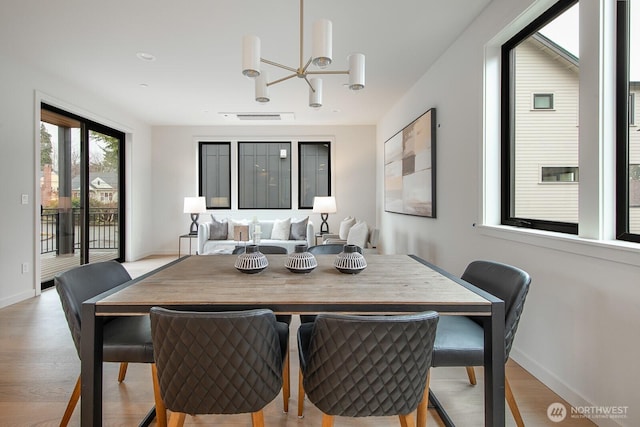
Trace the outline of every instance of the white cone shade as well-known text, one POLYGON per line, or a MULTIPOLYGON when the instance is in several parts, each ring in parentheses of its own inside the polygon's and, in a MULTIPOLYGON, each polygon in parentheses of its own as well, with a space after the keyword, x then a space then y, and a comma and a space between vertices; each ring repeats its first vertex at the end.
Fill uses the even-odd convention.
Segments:
POLYGON ((322 106, 322 86, 323 82, 322 79, 317 78, 313 78, 309 80, 309 81, 313 89, 309 88, 309 106, 314 108, 318 108, 322 106))
POLYGON ((365 86, 365 58, 364 54, 358 53, 350 54, 348 58, 349 66, 349 89, 354 90, 362 90, 365 86))
POLYGON ((270 101, 269 90, 267 85, 268 81, 268 75, 264 70, 255 80, 255 100, 258 102, 265 103, 270 101))
POLYGON ((252 77, 256 77, 260 75, 260 40, 257 36, 245 35, 243 38, 243 55, 242 72, 245 76, 252 77))
POLYGON ((315 21, 313 27, 312 52, 313 64, 321 68, 323 68, 331 64, 332 60, 332 21, 325 19, 320 19, 322 20, 315 21))

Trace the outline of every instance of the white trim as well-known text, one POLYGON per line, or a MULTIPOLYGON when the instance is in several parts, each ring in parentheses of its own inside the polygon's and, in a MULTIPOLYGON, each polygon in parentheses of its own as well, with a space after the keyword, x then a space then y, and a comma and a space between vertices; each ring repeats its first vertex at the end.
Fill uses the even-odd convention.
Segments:
POLYGON ((500 225, 477 225, 476 229, 484 236, 496 238, 568 253, 583 256, 640 267, 640 244, 617 240, 598 240, 585 238, 569 234, 500 225))

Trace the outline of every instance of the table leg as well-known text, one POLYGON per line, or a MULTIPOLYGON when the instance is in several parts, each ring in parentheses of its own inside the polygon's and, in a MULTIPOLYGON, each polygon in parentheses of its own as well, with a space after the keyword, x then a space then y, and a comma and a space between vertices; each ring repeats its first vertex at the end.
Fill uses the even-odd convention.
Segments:
POLYGON ((102 318, 95 316, 95 303, 89 303, 85 302, 82 307, 81 350, 81 426, 86 427, 100 427, 102 424, 102 385, 103 375, 102 368, 103 348, 102 344, 103 340, 103 325, 102 318))
POLYGON ((492 313, 490 318, 485 320, 484 329, 485 350, 484 355, 484 364, 485 426, 500 427, 505 427, 505 334, 504 330, 505 320, 504 302, 500 300, 496 301, 492 301, 492 313))

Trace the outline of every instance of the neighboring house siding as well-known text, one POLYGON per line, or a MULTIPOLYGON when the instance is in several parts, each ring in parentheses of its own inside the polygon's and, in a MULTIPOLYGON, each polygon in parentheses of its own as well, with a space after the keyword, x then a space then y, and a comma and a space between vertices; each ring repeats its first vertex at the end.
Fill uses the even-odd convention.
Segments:
POLYGON ((516 190, 515 207, 515 217, 550 220, 578 223, 578 183, 541 183, 541 168, 552 166, 578 166, 578 71, 577 67, 547 47, 535 40, 529 39, 518 46, 516 53, 516 82, 515 105, 516 111, 515 136, 516 145, 515 158, 515 186, 516 190), (552 93, 554 97, 554 108, 550 110, 532 110, 533 93, 552 93))

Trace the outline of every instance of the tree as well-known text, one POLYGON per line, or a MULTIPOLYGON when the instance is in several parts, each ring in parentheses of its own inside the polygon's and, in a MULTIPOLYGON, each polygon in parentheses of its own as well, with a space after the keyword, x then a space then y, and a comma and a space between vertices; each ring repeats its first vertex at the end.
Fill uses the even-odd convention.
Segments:
POLYGON ((41 152, 41 165, 52 164, 52 149, 51 134, 49 134, 46 128, 43 123, 41 123, 40 130, 41 152))
POLYGON ((104 155, 102 162, 103 171, 114 171, 119 169, 119 139, 115 137, 92 131, 90 137, 95 140, 104 143, 101 145, 104 155))

